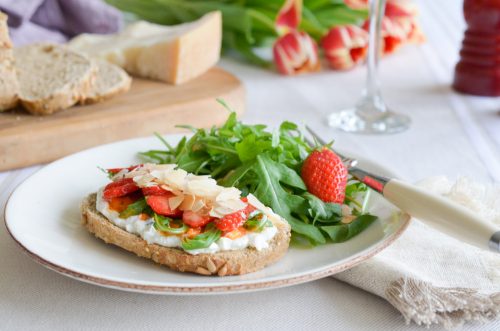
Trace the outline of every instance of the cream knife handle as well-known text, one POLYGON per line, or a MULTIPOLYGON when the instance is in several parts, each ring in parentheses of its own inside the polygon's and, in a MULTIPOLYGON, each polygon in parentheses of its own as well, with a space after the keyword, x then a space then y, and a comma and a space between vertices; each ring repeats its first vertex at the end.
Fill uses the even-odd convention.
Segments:
POLYGON ((500 253, 500 229, 496 227, 491 223, 479 217, 469 210, 438 195, 430 193, 422 189, 399 180, 395 179, 390 179, 385 184, 382 193, 387 199, 402 210, 431 226, 453 237, 483 249, 489 249, 500 253))

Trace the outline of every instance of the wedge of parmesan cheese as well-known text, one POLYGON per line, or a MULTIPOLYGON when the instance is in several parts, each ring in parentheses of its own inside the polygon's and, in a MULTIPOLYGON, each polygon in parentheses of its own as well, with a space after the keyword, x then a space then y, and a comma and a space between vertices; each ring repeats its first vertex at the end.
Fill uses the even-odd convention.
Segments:
POLYGON ((69 41, 69 47, 80 52, 106 60, 121 67, 131 74, 136 76, 163 81, 174 84, 181 84, 202 74, 219 61, 222 36, 222 24, 221 13, 217 11, 207 14, 196 21, 173 26, 164 26, 141 21, 134 23, 119 33, 114 35, 83 34, 69 41))

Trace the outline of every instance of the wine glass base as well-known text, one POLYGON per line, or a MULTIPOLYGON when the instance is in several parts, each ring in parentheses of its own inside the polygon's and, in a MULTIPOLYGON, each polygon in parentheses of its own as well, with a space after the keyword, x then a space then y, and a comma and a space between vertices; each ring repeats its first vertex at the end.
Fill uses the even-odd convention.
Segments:
POLYGON ((380 112, 375 114, 375 116, 371 115, 367 116, 355 109, 348 109, 343 111, 332 113, 328 118, 328 125, 347 132, 369 134, 377 134, 396 133, 404 131, 408 129, 411 121, 409 117, 405 115, 399 114, 389 111, 380 112))

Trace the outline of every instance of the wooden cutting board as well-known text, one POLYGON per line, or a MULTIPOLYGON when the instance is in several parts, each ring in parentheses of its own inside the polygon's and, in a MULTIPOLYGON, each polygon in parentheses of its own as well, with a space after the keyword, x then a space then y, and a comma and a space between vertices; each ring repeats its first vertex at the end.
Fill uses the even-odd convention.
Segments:
POLYGON ((179 86, 174 86, 159 82, 134 78, 130 91, 114 98, 94 105, 76 106, 64 111, 48 116, 33 116, 19 110, 0 113, 0 171, 52 161, 61 157, 94 146, 128 138, 152 135, 154 132, 167 133, 182 131, 174 126, 181 124, 187 124, 197 127, 208 127, 223 123, 229 114, 215 99, 221 98, 240 114, 245 110, 245 92, 242 84, 236 77, 219 68, 213 68, 205 74, 194 80, 179 86))

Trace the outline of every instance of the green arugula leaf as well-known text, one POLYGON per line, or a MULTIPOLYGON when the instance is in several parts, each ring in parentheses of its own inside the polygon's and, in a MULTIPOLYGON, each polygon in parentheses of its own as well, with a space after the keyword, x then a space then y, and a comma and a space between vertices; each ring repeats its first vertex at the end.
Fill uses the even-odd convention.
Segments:
POLYGON ((257 232, 261 232, 265 227, 269 227, 272 226, 272 223, 262 211, 256 211, 251 214, 249 219, 243 225, 246 229, 257 232))
POLYGON ((360 233, 370 225, 377 219, 377 216, 366 214, 359 216, 350 223, 349 224, 345 224, 326 226, 321 226, 321 230, 325 232, 333 243, 338 243, 346 241, 360 233))
POLYGON ((167 217, 154 213, 153 217, 154 221, 153 225, 156 230, 172 234, 181 234, 187 232, 189 228, 182 221, 178 220, 177 221, 167 217), (172 227, 171 224, 176 224, 176 227, 172 227))
POLYGON ((188 250, 200 249, 207 248, 214 242, 218 240, 221 236, 222 232, 216 228, 213 222, 207 225, 204 232, 198 235, 191 239, 184 239, 181 245, 183 249, 188 250))
POLYGON ((142 213, 148 206, 146 202, 145 198, 141 198, 133 203, 128 205, 126 209, 122 211, 119 215, 119 217, 125 219, 131 216, 138 215, 142 213))
POLYGON ((260 180, 253 194, 266 205, 271 207, 274 211, 286 219, 290 224, 293 231, 305 235, 316 243, 324 243, 325 239, 322 233, 314 225, 305 223, 291 215, 294 207, 299 206, 303 203, 304 199, 297 195, 291 194, 284 190, 280 183, 295 184, 299 183, 305 190, 305 186, 298 174, 279 163, 273 161, 264 155, 257 156, 257 162, 256 166, 253 170, 258 174, 260 180))
POLYGON ((315 196, 307 192, 302 196, 305 198, 308 205, 307 208, 309 214, 313 219, 313 223, 320 221, 324 223, 335 223, 340 222, 342 216, 341 205, 334 203, 328 203, 324 202, 315 196))

